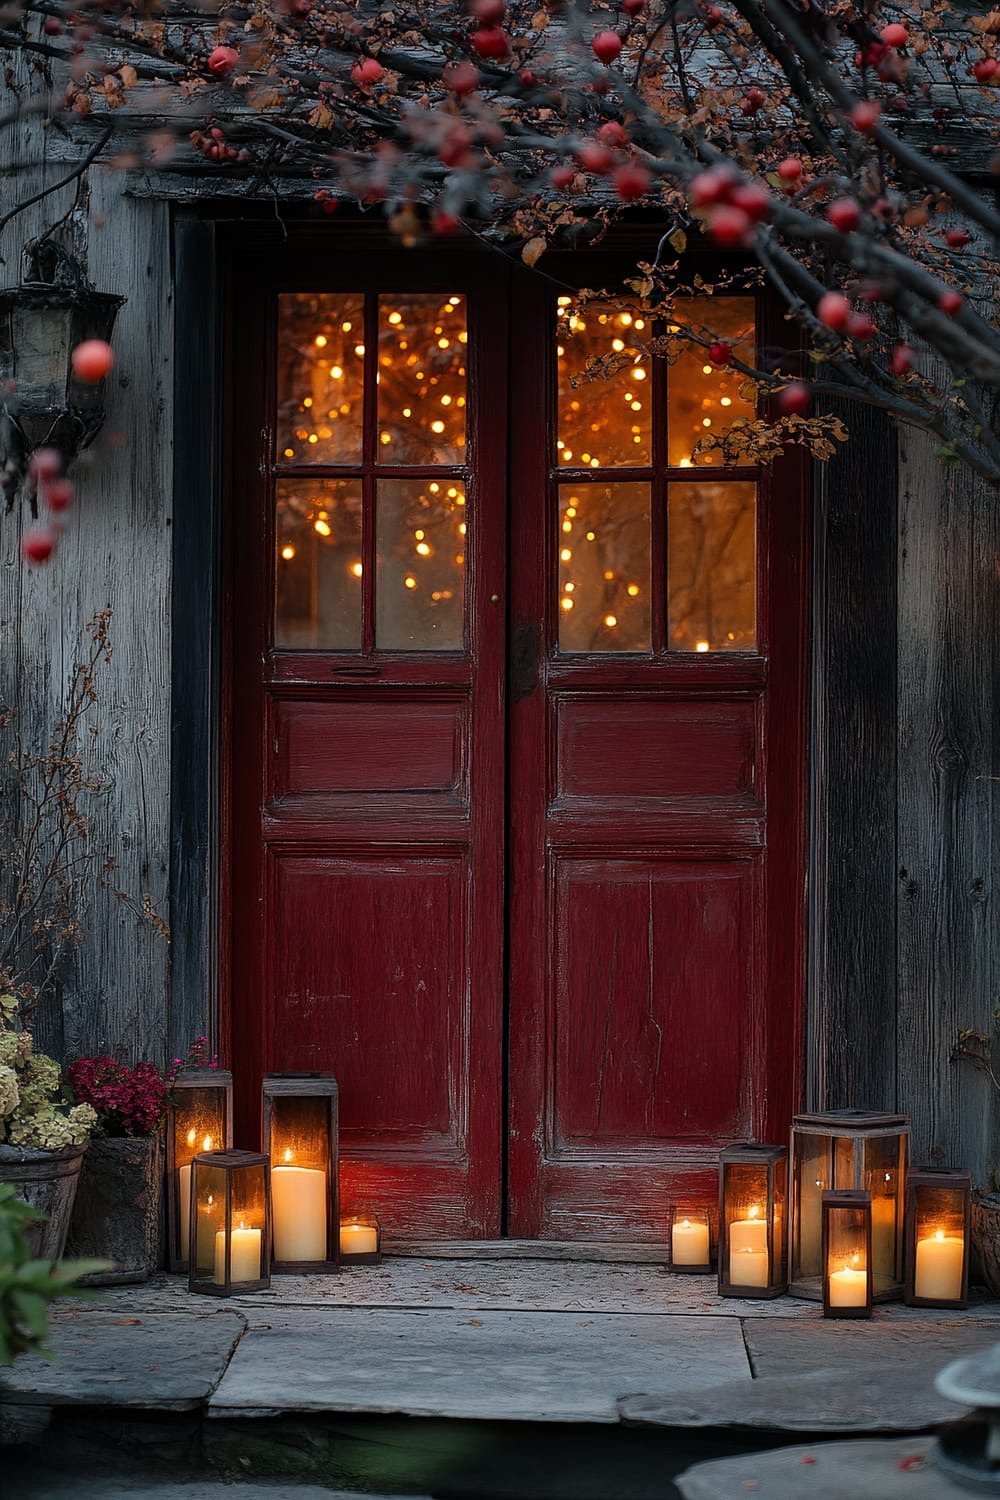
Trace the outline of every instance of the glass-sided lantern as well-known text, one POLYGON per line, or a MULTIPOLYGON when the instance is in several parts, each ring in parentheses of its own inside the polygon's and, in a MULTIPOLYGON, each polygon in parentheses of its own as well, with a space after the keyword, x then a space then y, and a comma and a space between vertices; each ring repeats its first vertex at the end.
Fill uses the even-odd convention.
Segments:
POLYGON ((340 1221, 339 1241, 341 1266, 381 1263, 381 1226, 376 1214, 363 1213, 346 1217, 340 1221))
POLYGON ((681 1202, 671 1207, 670 1220, 670 1255, 669 1266, 671 1271, 692 1274, 709 1274, 713 1267, 713 1212, 707 1205, 690 1202, 681 1202))
POLYGON ((233 1085, 231 1073, 225 1070, 192 1068, 180 1071, 170 1088, 172 1101, 168 1114, 166 1133, 168 1264, 171 1271, 188 1270, 191 1187, 191 1164, 196 1155, 231 1147, 233 1140, 233 1085))
POLYGON ((718 1287, 719 1295, 771 1299, 783 1294, 787 1286, 786 1238, 788 1155, 786 1147, 749 1142, 731 1145, 721 1151, 719 1161, 719 1214, 718 1287))
POLYGON ((221 1296, 266 1288, 270 1285, 269 1161, 265 1155, 236 1149, 196 1155, 192 1162, 189 1291, 221 1296))
POLYGON ((825 1191, 867 1190, 871 1196, 873 1297, 876 1302, 899 1299, 903 1292, 903 1213, 910 1124, 905 1116, 850 1109, 795 1116, 791 1134, 791 1185, 790 1294, 814 1300, 822 1299, 822 1196, 825 1191))
POLYGON ((963 1308, 967 1307, 971 1213, 971 1175, 967 1171, 922 1169, 910 1171, 907 1181, 905 1227, 906 1270, 904 1300, 910 1306, 937 1306, 963 1308))
POLYGON ((336 1271, 339 1263, 338 1242, 338 1086, 331 1074, 312 1073, 267 1074, 263 1080, 262 1111, 262 1145, 271 1162, 270 1172, 274 1270, 286 1271, 336 1271))
POLYGON ((868 1192, 856 1190, 838 1191, 827 1190, 823 1193, 821 1203, 821 1231, 823 1271, 822 1284, 823 1313, 825 1317, 866 1318, 871 1317, 873 1294, 872 1252, 872 1198, 868 1192))

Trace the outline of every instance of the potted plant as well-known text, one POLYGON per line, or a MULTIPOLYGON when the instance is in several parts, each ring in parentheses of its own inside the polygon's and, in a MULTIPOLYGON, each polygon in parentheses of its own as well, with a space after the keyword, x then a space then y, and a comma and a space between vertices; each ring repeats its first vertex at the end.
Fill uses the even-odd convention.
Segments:
POLYGON ((53 1058, 34 1051, 32 1035, 19 1024, 17 1001, 10 995, 0 996, 0 1182, 12 1185, 17 1198, 46 1217, 30 1224, 25 1231, 35 1258, 53 1261, 62 1256, 82 1161, 97 1113, 86 1103, 77 1103, 62 1083, 59 1065, 53 1058))
POLYGON ((78 1102, 94 1109, 97 1124, 83 1168, 70 1226, 67 1251, 74 1256, 104 1256, 112 1262, 110 1268, 86 1278, 92 1283, 105 1284, 144 1282, 162 1263, 163 1127, 166 1116, 171 1078, 146 1061, 131 1066, 111 1055, 79 1058, 68 1070, 67 1080, 78 1102))
MULTIPOLYGON (((974 1190, 972 1206, 972 1236, 983 1279, 994 1296, 1000 1297, 1000 1191, 995 1170, 985 1190, 974 1190)), ((1000 1095, 1000 1082, 992 1058, 992 1040, 990 1035, 970 1030, 961 1030, 952 1051, 952 1061, 963 1062, 985 1073, 993 1089, 1000 1095)), ((994 1013, 994 1032, 1000 1036, 1000 1006, 994 1013)))

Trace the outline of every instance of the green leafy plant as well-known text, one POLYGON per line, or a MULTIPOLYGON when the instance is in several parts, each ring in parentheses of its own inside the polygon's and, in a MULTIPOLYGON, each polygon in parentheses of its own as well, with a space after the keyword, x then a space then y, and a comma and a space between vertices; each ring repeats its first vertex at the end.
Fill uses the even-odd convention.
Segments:
POLYGON ((81 1276, 108 1268, 108 1262, 99 1260, 58 1261, 40 1260, 33 1257, 26 1233, 27 1225, 43 1216, 17 1199, 12 1184, 0 1183, 0 1366, 12 1364, 17 1355, 36 1352, 50 1359, 53 1353, 45 1347, 49 1305, 57 1298, 69 1295, 93 1298, 94 1294, 85 1292, 74 1284, 81 1276))

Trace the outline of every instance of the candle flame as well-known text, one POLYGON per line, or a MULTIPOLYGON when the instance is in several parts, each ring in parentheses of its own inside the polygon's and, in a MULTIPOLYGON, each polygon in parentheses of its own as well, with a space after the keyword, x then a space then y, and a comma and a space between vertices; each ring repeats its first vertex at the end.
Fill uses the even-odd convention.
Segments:
POLYGON ((204 1137, 203 1148, 205 1152, 211 1151, 213 1147, 212 1138, 209 1134, 204 1137))
POLYGON ((196 1139, 196 1131, 193 1127, 188 1131, 187 1142, 189 1146, 194 1146, 196 1139))
POLYGON ((860 1255, 856 1252, 852 1257, 852 1261, 853 1265, 857 1266, 860 1261, 860 1255))
POLYGON ((293 1154, 290 1148, 286 1148, 283 1159, 287 1163, 291 1161, 293 1154))
POLYGON ((209 1193, 207 1203, 208 1201, 208 1206, 212 1206, 214 1203, 214 1198, 212 1194, 209 1193))
POLYGON ((749 1219, 753 1220, 758 1218, 759 1214, 759 1207, 756 1205, 752 1205, 749 1210, 749 1219))
POLYGON ((943 1229, 937 1229, 935 1236, 936 1240, 943 1241, 945 1237, 943 1229))
POLYGON ((685 1218, 685 1219, 681 1221, 681 1227, 690 1227, 690 1223, 689 1219, 685 1218))

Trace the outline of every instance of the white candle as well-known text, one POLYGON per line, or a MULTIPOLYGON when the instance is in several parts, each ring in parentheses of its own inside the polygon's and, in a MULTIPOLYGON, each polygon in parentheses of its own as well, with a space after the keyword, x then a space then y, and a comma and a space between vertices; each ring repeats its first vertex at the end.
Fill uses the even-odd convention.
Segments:
POLYGON ((829 1301, 831 1306, 838 1307, 866 1306, 867 1300, 867 1272, 846 1267, 830 1274, 829 1301))
POLYGON ((750 1209, 747 1219, 732 1221, 729 1226, 729 1247, 731 1253, 747 1250, 767 1250, 767 1222, 759 1217, 759 1210, 755 1204, 750 1209))
MULTIPOLYGON (((179 1245, 180 1259, 187 1260, 189 1256, 190 1214, 190 1199, 192 1168, 190 1163, 179 1168, 178 1173, 179 1227, 180 1228, 179 1245)), ((213 1148, 213 1141, 211 1135, 205 1135, 202 1150, 209 1153, 213 1148)), ((190 1129, 187 1136, 188 1146, 194 1148, 196 1141, 196 1130, 190 1129)))
POLYGON ((753 1287, 766 1287, 768 1283, 769 1267, 769 1257, 766 1247, 762 1249, 747 1246, 737 1250, 731 1248, 730 1257, 730 1281, 733 1285, 753 1287))
POLYGON ((917 1297, 935 1300, 949 1301, 961 1299, 965 1249, 964 1238, 948 1236, 940 1228, 934 1235, 918 1241, 916 1247, 914 1293, 917 1297))
POLYGON ((356 1223, 347 1223, 340 1226, 340 1250, 342 1255, 373 1254, 378 1248, 377 1227, 356 1223))
POLYGON ((297 1262, 322 1261, 327 1258, 326 1212, 326 1176, 325 1171, 281 1164, 271 1170, 271 1182, 274 1249, 274 1260, 281 1262, 297 1262))
POLYGON ((707 1224, 684 1219, 673 1223, 671 1239, 672 1265, 689 1265, 707 1266, 710 1260, 709 1245, 709 1229, 707 1224))
MULTIPOLYGON (((241 1226, 231 1232, 231 1260, 230 1269, 232 1282, 255 1282, 261 1280, 261 1243, 262 1233, 260 1229, 246 1228, 241 1226)), ((220 1230, 215 1235, 214 1283, 222 1286, 225 1282, 226 1231, 220 1230)))

